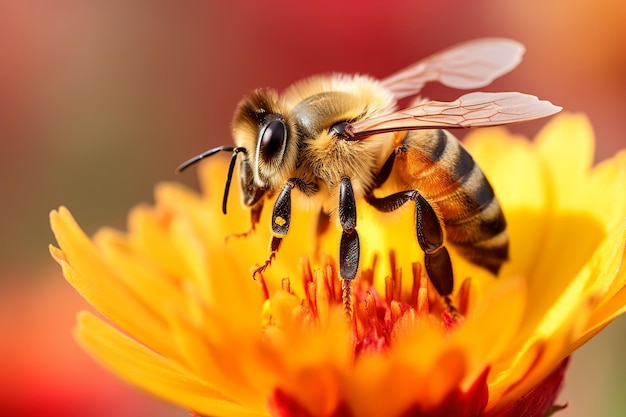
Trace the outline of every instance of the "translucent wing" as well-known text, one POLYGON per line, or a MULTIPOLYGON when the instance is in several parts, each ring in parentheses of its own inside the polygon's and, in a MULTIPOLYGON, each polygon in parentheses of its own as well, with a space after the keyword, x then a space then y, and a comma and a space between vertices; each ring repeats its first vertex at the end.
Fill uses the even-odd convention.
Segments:
POLYGON ((382 84, 394 94, 397 99, 418 94, 426 82, 437 81, 447 86, 458 89, 471 89, 483 87, 491 83, 495 79, 510 71, 518 65, 525 50, 523 45, 513 40, 497 38, 484 38, 466 42, 440 52, 414 64, 383 80, 382 84))
POLYGON ((501 125, 531 120, 548 116, 559 112, 562 108, 544 100, 540 100, 534 96, 516 92, 474 92, 462 96, 453 102, 428 101, 412 107, 385 115, 349 123, 346 128, 346 136, 357 140, 364 136, 391 131, 442 128, 456 128, 479 127, 501 125))

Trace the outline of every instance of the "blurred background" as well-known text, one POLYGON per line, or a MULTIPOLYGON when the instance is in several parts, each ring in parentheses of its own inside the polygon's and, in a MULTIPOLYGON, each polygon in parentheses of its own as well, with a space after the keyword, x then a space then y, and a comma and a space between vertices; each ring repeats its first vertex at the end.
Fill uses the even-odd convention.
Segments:
MULTIPOLYGON (((85 305, 64 280, 47 252, 47 244, 55 242, 48 224, 48 212, 62 204, 68 206, 89 235, 104 224, 124 228, 127 211, 138 202, 151 202, 154 183, 166 180, 184 181, 195 187, 194 175, 174 176, 174 167, 187 158, 214 145, 230 144, 229 123, 239 98, 255 87, 270 86, 281 89, 303 76, 330 71, 367 73, 381 78, 433 52, 471 38, 487 36, 509 37, 525 43, 527 51, 522 65, 487 88, 492 91, 518 90, 546 98, 570 111, 582 111, 590 116, 598 139, 596 160, 605 159, 626 145, 622 127, 626 90, 626 2, 569 0, 506 2, 496 0, 439 2, 408 0, 391 2, 326 0, 299 2, 287 0, 246 1, 106 0, 0 0, 0 194, 3 202, 0 219, 0 370, 0 414, 27 416, 183 416, 187 414, 124 385, 92 362, 74 343, 71 336, 75 313, 85 305)), ((559 416, 622 416, 626 411, 626 367, 624 360, 626 321, 622 317, 574 355, 561 400, 571 406, 559 416)), ((428 86, 425 93, 438 99, 454 99, 456 92, 428 86)), ((541 121, 510 127, 531 136, 545 123, 541 121)))

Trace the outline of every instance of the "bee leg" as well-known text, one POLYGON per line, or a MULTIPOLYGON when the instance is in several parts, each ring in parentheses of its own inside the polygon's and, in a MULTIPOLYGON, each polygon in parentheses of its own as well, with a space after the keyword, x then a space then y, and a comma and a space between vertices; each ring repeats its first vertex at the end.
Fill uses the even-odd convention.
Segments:
POLYGON ((252 207, 250 212, 251 220, 250 228, 246 231, 238 233, 234 233, 226 236, 225 241, 227 242, 232 238, 244 238, 248 236, 254 232, 258 223, 259 223, 263 207, 264 200, 261 200, 252 207))
POLYGON ((379 172, 376 174, 374 184, 371 190, 378 188, 384 184, 390 175, 392 171, 395 160, 397 154, 402 148, 400 147, 392 152, 383 165, 379 172))
POLYGON ((356 228, 357 221, 356 206, 353 188, 349 178, 342 178, 340 186, 338 211, 340 224, 343 230, 340 245, 339 257, 340 275, 342 279, 342 296, 345 310, 347 317, 351 316, 352 311, 351 302, 351 290, 352 280, 356 277, 358 270, 360 255, 360 246, 359 237, 356 228))
POLYGON ((356 206, 353 188, 348 178, 343 178, 340 186, 338 211, 340 223, 343 230, 340 246, 340 271, 341 277, 345 280, 351 280, 355 278, 357 273, 360 254, 360 247, 358 234, 356 230, 356 206))
POLYGON ((417 194, 415 211, 416 227, 416 232, 419 245, 425 253, 425 267, 431 281, 440 295, 449 303, 449 297, 453 290, 453 272, 450 257, 447 249, 443 246, 444 236, 443 228, 440 220, 429 202, 421 195, 417 194))
POLYGON ((380 199, 370 195, 366 197, 366 201, 376 209, 383 212, 390 212, 396 210, 410 200, 415 201, 415 213, 416 233, 419 246, 424 252, 424 265, 427 273, 436 290, 444 299, 449 308, 454 311, 450 298, 453 288, 453 274, 451 260, 447 250, 444 245, 444 234, 443 227, 439 218, 429 202, 416 190, 399 192, 380 199))
POLYGON ((319 189, 318 184, 311 182, 307 182, 303 179, 294 177, 289 179, 283 187, 274 204, 272 215, 272 222, 271 227, 273 235, 270 245, 270 255, 263 265, 257 268, 253 272, 253 279, 271 265, 282 242, 283 237, 287 234, 290 226, 291 216, 291 191, 296 188, 308 196, 315 194, 319 189))
POLYGON ((272 223, 271 228, 274 235, 270 243, 270 255, 263 265, 257 268, 253 272, 253 279, 255 277, 269 267, 276 256, 276 254, 282 242, 282 238, 286 235, 289 229, 291 217, 291 192, 295 185, 293 181, 288 181, 283 187, 274 204, 272 215, 272 223))

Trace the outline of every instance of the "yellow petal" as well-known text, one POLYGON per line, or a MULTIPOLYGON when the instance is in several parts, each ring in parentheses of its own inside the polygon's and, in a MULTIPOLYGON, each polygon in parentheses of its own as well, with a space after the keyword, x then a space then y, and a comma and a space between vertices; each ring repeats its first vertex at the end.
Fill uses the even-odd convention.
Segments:
POLYGON ((165 184, 157 188, 157 200, 162 206, 167 207, 174 213, 178 213, 172 221, 170 227, 172 250, 176 252, 187 274, 185 278, 195 282, 205 303, 211 310, 213 314, 219 314, 222 319, 243 330, 250 328, 258 328, 258 315, 262 302, 262 295, 257 284, 251 277, 249 261, 241 262, 242 254, 256 252, 251 249, 246 252, 240 250, 236 242, 223 242, 226 234, 220 232, 219 224, 223 223, 222 219, 214 221, 214 216, 207 215, 207 208, 203 201, 183 188, 165 184), (241 279, 247 275, 251 279, 241 279))
POLYGON ((580 332, 578 339, 572 346, 572 350, 584 343, 615 318, 626 310, 626 269, 625 265, 626 251, 626 219, 620 227, 614 229, 594 256, 588 267, 593 278, 590 282, 586 291, 588 302, 594 306, 593 313, 580 332))
POLYGON ((244 417, 261 416, 268 416, 267 412, 250 410, 224 398, 220 393, 211 388, 177 363, 161 356, 143 346, 132 339, 124 335, 88 312, 83 312, 78 317, 78 325, 75 336, 80 344, 91 354, 96 357, 121 377, 134 385, 139 386, 160 397, 186 408, 190 408, 201 414, 219 416, 239 416, 244 417))
POLYGON ((175 304, 181 307, 187 304, 175 280, 164 271, 160 266, 155 264, 152 258, 146 259, 131 246, 125 236, 118 232, 111 229, 101 229, 94 237, 94 241, 101 251, 102 257, 112 268, 117 270, 126 277, 125 283, 142 303, 153 312, 155 316, 161 315, 163 307, 167 304, 175 304))
POLYGON ((467 352, 468 372, 464 385, 468 386, 489 366, 491 370, 488 381, 496 378, 502 367, 510 366, 509 362, 503 361, 502 358, 512 354, 511 349, 515 346, 512 342, 517 334, 528 305, 525 281, 519 277, 506 277, 489 289, 485 293, 469 311, 462 327, 450 336, 451 343, 455 343, 461 348, 467 352))
POLYGON ((580 183, 586 180, 593 162, 594 148, 594 133, 587 117, 581 114, 563 113, 549 122, 540 132, 536 139, 537 146, 551 181, 550 185, 552 189, 551 195, 552 203, 558 211, 570 208, 576 211, 580 211, 581 201, 579 191, 580 183))
POLYGON ((173 308, 166 310, 172 332, 172 337, 183 356, 183 360, 193 374, 215 390, 230 398, 236 398, 238 403, 250 409, 265 410, 266 397, 263 393, 268 387, 263 386, 264 390, 255 390, 253 386, 258 386, 258 381, 250 381, 250 372, 242 365, 247 363, 236 359, 240 357, 249 357, 255 354, 251 351, 255 345, 250 343, 256 335, 260 340, 260 331, 256 334, 248 334, 230 330, 219 326, 219 319, 214 323, 203 323, 193 324, 188 321, 183 313, 173 308), (233 346, 237 347, 238 356, 233 358, 232 352, 233 346))
MULTIPOLYGON (((543 239, 539 243, 542 249, 542 256, 529 272, 530 282, 529 290, 537 299, 539 303, 547 303, 562 291, 564 285, 570 277, 574 276, 588 260, 594 249, 602 240, 606 231, 601 222, 597 221, 592 214, 595 202, 588 200, 586 187, 593 158, 593 133, 587 120, 584 116, 567 114, 552 120, 540 133, 537 139, 538 150, 542 158, 546 174, 545 181, 549 191, 549 201, 548 222, 545 226, 543 239)), ((536 310, 543 310, 542 305, 536 310)))
POLYGON ((511 135, 505 128, 494 128, 471 132, 464 143, 489 180, 500 202, 507 221, 510 238, 510 261, 505 263, 501 276, 518 275, 526 274, 530 270, 542 253, 542 245, 533 243, 542 241, 548 219, 546 215, 548 203, 545 185, 545 177, 541 161, 531 142, 520 136, 511 135))
POLYGON ((584 207, 589 215, 593 216, 599 223, 603 224, 606 233, 623 222, 626 217, 626 151, 622 151, 613 157, 600 163, 593 168, 588 178, 578 183, 581 187, 576 197, 579 197, 578 204, 584 207))
POLYGON ((139 340, 162 354, 175 356, 175 352, 167 341, 168 333, 163 321, 145 306, 140 301, 124 282, 123 278, 104 261, 94 246, 77 224, 67 209, 62 207, 57 211, 51 212, 50 219, 53 231, 62 250, 51 247, 51 253, 62 267, 65 276, 68 281, 87 301, 124 330, 132 334, 139 340))
POLYGON ((129 242, 138 254, 148 259, 169 275, 173 277, 181 275, 181 270, 183 266, 181 259, 176 252, 172 250, 171 239, 169 230, 172 214, 162 207, 148 207, 143 205, 139 205, 131 210, 129 214, 128 224, 129 230, 128 236, 129 242))

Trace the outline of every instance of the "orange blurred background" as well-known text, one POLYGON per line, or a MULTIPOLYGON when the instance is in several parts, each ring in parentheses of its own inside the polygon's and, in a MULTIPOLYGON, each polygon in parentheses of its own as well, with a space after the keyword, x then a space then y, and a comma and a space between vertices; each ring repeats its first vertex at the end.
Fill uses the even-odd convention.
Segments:
MULTIPOLYGON (((230 143, 229 124, 236 102, 254 87, 274 86, 280 90, 299 78, 319 72, 364 72, 381 78, 435 51, 462 41, 483 36, 511 37, 526 45, 527 51, 522 65, 487 88, 492 91, 518 90, 548 99, 568 110, 588 113, 597 134, 597 160, 605 159, 626 145, 621 126, 626 93, 626 2, 569 0, 507 2, 494 0, 433 2, 413 0, 391 2, 324 0, 308 3, 285 0, 250 1, 26 0, 0 3, 0 195, 4 195, 0 219, 1 311, 0 365, 4 375, 0 397, 0 415, 127 416, 183 416, 187 414, 127 387, 97 366, 73 344, 70 333, 75 314, 84 304, 65 282, 47 252, 47 244, 55 242, 48 225, 47 213, 62 204, 68 206, 89 234, 104 224, 124 228, 126 212, 137 203, 150 202, 154 183, 165 180, 184 181, 195 187, 194 175, 174 177, 173 169, 183 160, 212 146, 230 143)), ((561 416, 622 416, 626 411, 626 367, 624 359, 626 320, 620 319, 574 356, 562 398, 571 405, 561 416)), ((454 99, 456 92, 430 86, 424 92, 436 99, 454 99)), ((510 127, 533 136, 545 120, 510 127)))

